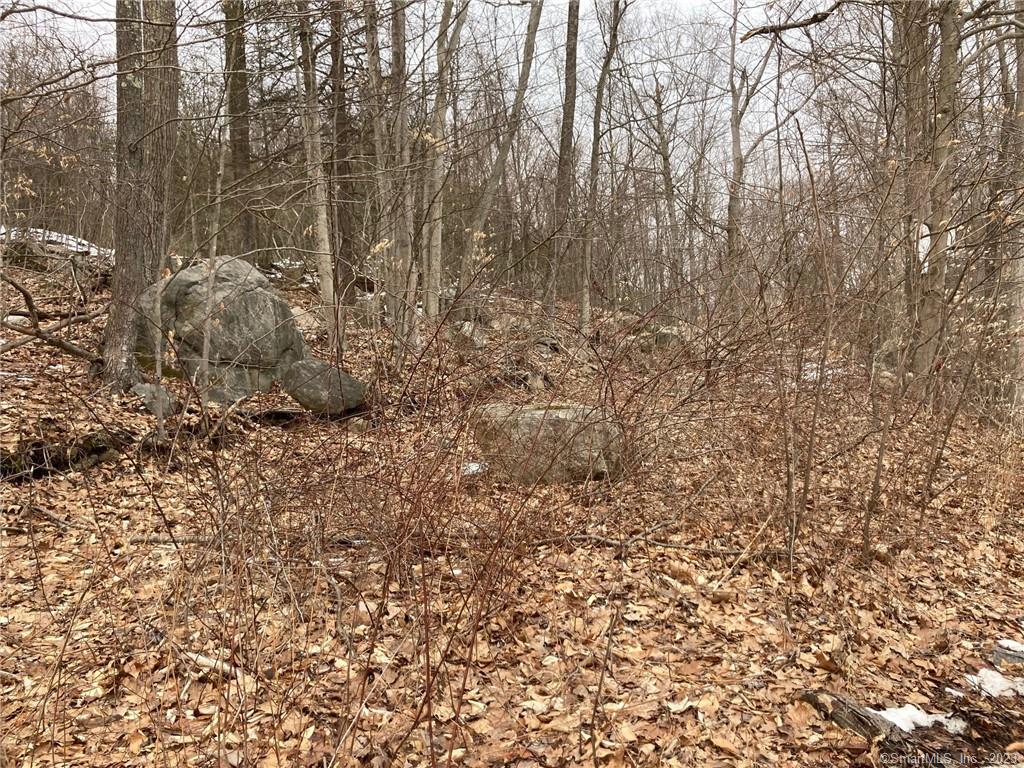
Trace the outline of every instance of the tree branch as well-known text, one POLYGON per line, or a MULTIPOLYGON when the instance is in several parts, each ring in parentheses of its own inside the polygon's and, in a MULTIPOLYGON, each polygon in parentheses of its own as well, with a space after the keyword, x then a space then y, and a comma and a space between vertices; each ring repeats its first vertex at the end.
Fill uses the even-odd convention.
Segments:
POLYGON ((746 32, 741 38, 740 42, 745 42, 749 39, 756 36, 769 34, 776 35, 789 30, 803 28, 820 23, 828 19, 834 11, 840 7, 844 0, 838 0, 830 7, 824 11, 818 12, 803 20, 773 25, 768 25, 752 29, 746 32))

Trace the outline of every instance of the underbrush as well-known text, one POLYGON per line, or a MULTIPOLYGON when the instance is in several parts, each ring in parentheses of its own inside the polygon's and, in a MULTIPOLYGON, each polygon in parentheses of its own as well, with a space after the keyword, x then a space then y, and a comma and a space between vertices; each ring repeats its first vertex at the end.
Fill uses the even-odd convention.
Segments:
MULTIPOLYGON (((84 366, 48 348, 18 348, 4 371, 25 381, 5 393, 4 432, 21 436, 54 414, 66 434, 98 426, 137 437, 114 461, 3 486, 5 590, 0 620, 4 746, 9 759, 34 764, 73 762, 262 765, 575 763, 671 764, 686 754, 737 757, 748 743, 798 762, 789 717, 742 720, 740 700, 715 693, 744 687, 779 704, 804 678, 829 674, 834 683, 874 685, 869 661, 896 621, 919 628, 900 581, 951 568, 950 553, 966 553, 959 569, 1014 585, 1023 578, 1011 555, 1022 494, 1020 441, 968 407, 937 408, 933 399, 875 381, 867 365, 829 350, 826 366, 809 366, 804 341, 750 343, 712 367, 699 340, 642 351, 637 328, 605 329, 592 339, 545 329, 541 342, 521 316, 516 326, 468 347, 442 328, 409 368, 396 374, 380 356, 390 345, 385 332, 352 330, 346 368, 373 386, 372 406, 359 416, 326 422, 295 411, 276 392, 213 415, 192 411, 168 420, 166 442, 143 451, 154 426, 132 400, 97 391, 84 366), (629 467, 621 480, 522 487, 480 470, 469 416, 482 403, 568 402, 606 406, 624 426, 629 467), (641 707, 650 697, 669 697, 673 707, 641 707), (540 375, 545 387, 529 389, 530 374, 540 375), (218 423, 215 436, 196 425, 218 423)), ((931 587, 977 643, 992 616, 964 616, 950 578, 931 587)), ((77 344, 95 340, 95 327, 68 328, 77 344)))

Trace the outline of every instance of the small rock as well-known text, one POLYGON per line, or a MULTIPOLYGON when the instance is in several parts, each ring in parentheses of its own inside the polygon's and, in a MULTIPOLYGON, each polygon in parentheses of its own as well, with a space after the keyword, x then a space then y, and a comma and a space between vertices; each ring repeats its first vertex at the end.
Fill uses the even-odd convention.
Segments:
POLYGON ((487 464, 482 462, 471 461, 464 464, 461 472, 462 476, 466 477, 478 475, 485 473, 487 470, 487 464))
POLYGON ((178 409, 178 404, 172 394, 162 385, 146 383, 138 383, 132 386, 131 391, 139 397, 147 411, 155 415, 165 416, 175 413, 178 409))
POLYGON ((543 374, 535 372, 531 372, 527 374, 527 388, 531 391, 536 393, 544 391, 547 387, 546 378, 543 374))
POLYGON ((622 473, 623 431, 611 413, 602 408, 575 404, 520 406, 496 404, 482 407, 475 412, 473 420, 473 434, 485 462, 509 477, 512 481, 527 485, 540 482, 582 482, 588 479, 613 478, 622 473))
POLYGON ((463 321, 452 329, 452 338, 454 343, 460 346, 476 349, 482 349, 486 347, 488 340, 486 333, 475 323, 468 321, 463 321))
POLYGON ((306 340, 321 338, 326 336, 327 327, 323 317, 319 312, 312 310, 293 310, 294 316, 294 321, 296 326, 306 340))
POLYGON ((341 415, 360 407, 365 401, 365 385, 344 371, 323 361, 314 359, 306 359, 293 363, 280 381, 285 391, 305 408, 319 415, 341 415))

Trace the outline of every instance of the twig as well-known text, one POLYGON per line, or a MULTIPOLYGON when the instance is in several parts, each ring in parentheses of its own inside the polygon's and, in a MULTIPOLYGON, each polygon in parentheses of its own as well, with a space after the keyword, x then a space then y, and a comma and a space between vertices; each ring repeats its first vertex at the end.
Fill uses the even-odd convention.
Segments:
MULTIPOLYGON (((81 317, 84 317, 90 313, 77 310, 64 310, 54 311, 40 310, 36 308, 37 317, 41 320, 64 320, 81 317)), ((29 310, 12 309, 5 312, 7 317, 19 317, 32 318, 33 314, 29 310)))
POLYGON ((774 518, 774 512, 767 517, 762 525, 751 539, 747 546, 732 564, 729 569, 715 584, 711 589, 712 592, 717 591, 733 573, 740 563, 745 561, 749 552, 768 525, 774 518))
POLYGON ((657 540, 650 540, 643 538, 616 539, 592 534, 573 534, 564 536, 548 538, 533 543, 534 546, 541 546, 553 543, 593 543, 625 549, 636 543, 641 542, 649 546, 695 552, 705 554, 731 556, 741 554, 746 550, 736 549, 725 549, 708 547, 696 545, 689 545, 657 540))
POLYGON ((22 506, 22 514, 28 512, 43 518, 57 525, 62 528, 76 528, 82 530, 90 530, 78 523, 63 518, 39 506, 22 506))
POLYGON ((622 611, 624 596, 620 595, 616 605, 616 611, 607 629, 607 644, 599 678, 595 693, 591 719, 590 743, 594 768, 598 768, 597 743, 598 716, 603 686, 611 656, 615 628, 622 611))
POLYGON ((31 318, 34 324, 38 326, 38 322, 40 318, 40 313, 29 290, 18 281, 6 274, 3 274, 0 279, 12 286, 22 295, 31 318))
POLYGON ((193 544, 208 545, 210 540, 202 537, 194 536, 178 536, 174 537, 154 536, 138 536, 129 539, 129 544, 136 545, 145 544, 178 546, 181 544, 193 544))

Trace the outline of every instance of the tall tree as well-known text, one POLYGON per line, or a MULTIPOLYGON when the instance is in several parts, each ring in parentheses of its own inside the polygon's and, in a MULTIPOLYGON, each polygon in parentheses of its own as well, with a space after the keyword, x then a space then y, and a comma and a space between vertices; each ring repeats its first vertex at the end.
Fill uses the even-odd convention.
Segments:
POLYGON ((617 48, 620 23, 628 4, 626 0, 612 0, 608 31, 608 38, 595 93, 595 104, 592 121, 591 149, 588 176, 588 193, 586 219, 584 234, 584 254, 580 284, 579 307, 579 327, 584 334, 588 333, 591 320, 591 301, 593 230, 596 217, 601 138, 602 140, 601 122, 605 96, 617 48))
MULTIPOLYGON (((929 240, 928 223, 929 151, 933 126, 930 116, 928 75, 931 50, 929 39, 929 3, 925 0, 907 0, 893 3, 897 68, 896 86, 903 124, 902 141, 902 172, 904 192, 903 209, 904 289, 909 326, 912 330, 911 345, 920 343, 919 318, 921 287, 922 250, 926 251, 929 240)), ((912 357, 915 366, 927 367, 924 353, 915 353, 912 357)))
POLYGON ((723 294, 727 305, 740 296, 744 295, 746 287, 744 273, 746 269, 745 259, 746 251, 742 241, 741 222, 743 203, 743 190, 748 156, 753 147, 743 148, 742 124, 754 98, 758 93, 770 59, 771 46, 752 73, 740 62, 738 54, 738 27, 741 8, 740 0, 734 0, 730 33, 728 86, 730 101, 729 131, 731 164, 728 186, 726 229, 726 256, 723 268, 725 283, 723 294))
POLYGON ((147 282, 146 252, 142 223, 147 215, 143 197, 144 168, 142 143, 145 127, 142 60, 143 40, 139 0, 116 0, 117 97, 116 110, 116 191, 114 225, 115 260, 111 288, 112 300, 104 338, 104 380, 116 390, 123 391, 130 387, 137 376, 134 355, 137 332, 137 301, 147 282))
POLYGON ((920 325, 920 340, 914 360, 915 372, 925 372, 939 366, 945 331, 947 302, 946 293, 946 276, 949 251, 952 244, 953 212, 952 162, 956 116, 956 94, 959 77, 960 27, 959 3, 954 0, 944 0, 937 6, 939 33, 938 77, 935 85, 934 112, 932 118, 928 205, 928 216, 923 228, 929 233, 926 258, 920 267, 922 285, 918 313, 920 325))
POLYGON ((462 26, 468 15, 469 0, 463 0, 453 20, 453 0, 445 0, 437 43, 437 60, 436 90, 431 116, 429 135, 425 137, 426 172, 424 185, 425 229, 422 261, 424 310, 427 317, 436 317, 440 308, 439 296, 441 283, 444 185, 445 172, 444 161, 446 146, 446 115, 448 108, 451 61, 458 48, 462 26))
POLYGON ((572 241, 571 232, 567 231, 569 224, 569 210, 574 162, 574 128, 577 94, 577 57, 580 0, 569 0, 565 48, 564 75, 564 86, 555 191, 552 248, 552 256, 550 262, 546 301, 549 314, 553 313, 557 292, 557 284, 560 268, 572 241))
POLYGON ((306 0, 296 0, 299 51, 296 62, 296 74, 297 86, 303 98, 302 109, 303 143, 308 183, 307 195, 314 214, 313 235, 320 292, 330 347, 335 348, 339 338, 339 321, 334 290, 333 250, 331 242, 328 193, 321 134, 322 129, 318 105, 316 73, 312 32, 306 0))
POLYGON ((237 247, 242 255, 255 261, 262 261, 261 256, 257 253, 255 221, 246 191, 251 183, 251 156, 250 95, 246 48, 246 16, 244 0, 223 0, 222 6, 225 20, 225 60, 228 139, 230 151, 230 162, 227 168, 233 196, 239 203, 235 226, 229 228, 237 232, 237 247))
POLYGON ((331 179, 334 204, 333 228, 335 259, 335 298, 343 309, 353 304, 355 290, 355 270, 357 262, 355 200, 358 193, 355 181, 355 148, 359 140, 351 109, 351 97, 347 80, 347 37, 345 25, 345 8, 342 0, 332 0, 330 12, 331 24, 331 88, 334 136, 331 161, 331 179))
POLYGON ((400 368, 415 334, 415 298, 417 278, 416 266, 412 257, 413 230, 413 189, 411 179, 407 82, 408 74, 406 60, 406 16, 404 0, 395 0, 391 15, 391 102, 394 106, 393 143, 395 190, 393 221, 394 249, 392 261, 388 267, 387 310, 393 337, 393 363, 400 368))
POLYGON ((147 279, 150 283, 156 279, 169 251, 172 197, 171 188, 174 178, 173 163, 178 131, 178 107, 180 83, 180 72, 178 64, 176 0, 143 0, 145 55, 148 59, 144 74, 144 103, 145 113, 144 160, 148 191, 148 224, 152 231, 148 239, 149 251, 146 258, 147 279))
POLYGON ((543 0, 530 0, 531 10, 526 33, 516 92, 505 130, 499 144, 496 156, 473 211, 469 231, 472 242, 471 247, 464 250, 460 263, 458 293, 463 296, 473 280, 473 265, 480 257, 485 236, 484 228, 503 174, 509 153, 520 126, 535 53, 536 39, 543 7, 543 0))

